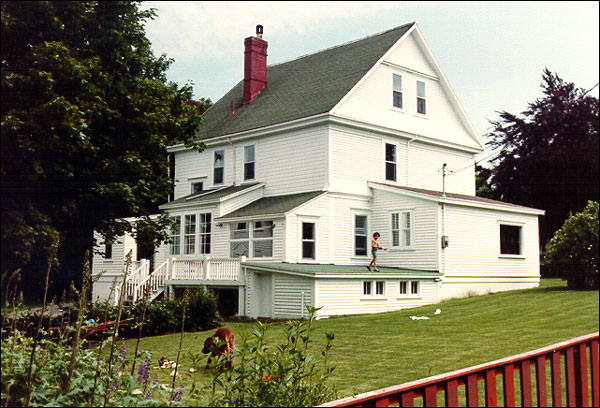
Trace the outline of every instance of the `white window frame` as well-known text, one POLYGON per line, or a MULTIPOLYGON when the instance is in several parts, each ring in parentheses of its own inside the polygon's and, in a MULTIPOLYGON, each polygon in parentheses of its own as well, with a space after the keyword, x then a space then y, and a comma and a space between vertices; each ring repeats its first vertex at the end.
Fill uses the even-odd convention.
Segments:
POLYGON ((403 74, 396 72, 392 72, 390 77, 391 85, 390 87, 392 91, 391 94, 392 94, 391 103, 391 107, 395 110, 403 111, 404 109, 404 94, 403 87, 402 85, 404 81, 403 74), (394 103, 394 93, 396 92, 400 93, 401 106, 396 106, 394 103), (395 88, 394 81, 394 76, 396 76, 400 77, 400 88, 399 90, 395 88))
POLYGON ((242 168, 243 176, 243 180, 244 182, 256 180, 257 179, 256 170, 257 148, 257 144, 253 143, 254 144, 249 144, 244 146, 243 149, 243 164, 242 168), (254 152, 254 156, 252 161, 247 161, 246 153, 246 149, 250 147, 253 147, 254 152), (253 169, 253 173, 254 173, 252 178, 246 178, 246 164, 250 164, 251 162, 253 169))
POLYGON ((169 233, 169 237, 171 242, 169 244, 169 256, 177 256, 181 255, 181 251, 182 245, 181 246, 182 220, 182 215, 176 215, 171 217, 173 219, 179 218, 178 225, 178 229, 175 234, 172 230, 169 233))
POLYGON ((297 226, 298 230, 297 235, 298 242, 297 247, 297 256, 298 262, 307 263, 317 263, 320 255, 319 246, 318 247, 319 240, 318 240, 320 228, 318 222, 320 217, 316 216, 299 215, 297 219, 297 226), (314 223, 314 253, 315 257, 314 259, 308 258, 303 258, 303 233, 302 224, 305 223, 314 223))
POLYGON ((389 248, 396 250, 414 250, 415 246, 414 238, 415 234, 415 213, 414 209, 400 209, 398 210, 393 210, 389 212, 390 232, 390 241, 389 248), (405 241, 404 239, 405 235, 404 232, 407 228, 403 228, 404 214, 408 213, 410 217, 410 224, 409 233, 410 245, 405 245, 405 241), (393 220, 394 214, 398 214, 398 229, 394 228, 394 224, 393 220), (394 245, 394 231, 398 231, 398 238, 399 240, 398 245, 394 245))
POLYGON ((232 258, 233 256, 231 250, 232 243, 239 242, 248 242, 248 254, 246 255, 247 259, 268 260, 273 258, 274 254, 274 243, 275 223, 274 219, 268 219, 264 220, 240 221, 229 223, 229 253, 232 258), (254 244, 259 241, 264 241, 262 242, 271 241, 271 256, 266 257, 258 257, 254 255, 254 244), (272 233, 270 237, 255 237, 256 223, 258 222, 264 223, 271 222, 272 224, 272 233), (236 226, 243 223, 246 224, 247 237, 235 239, 232 238, 232 229, 234 225, 236 226))
MULTIPOLYGON (((254 259, 269 259, 273 258, 274 244, 274 232, 275 224, 274 220, 257 220, 252 222, 252 227, 250 237, 249 254, 249 258, 254 259), (259 241, 265 242, 270 241, 271 243, 271 256, 258 257, 254 255, 255 245, 254 244, 259 241), (271 237, 254 237, 257 230, 256 223, 262 223, 266 223, 271 222, 271 237)), ((261 229, 266 229, 266 226, 261 229)))
POLYGON ((214 150, 213 155, 213 185, 223 185, 225 182, 225 170, 226 154, 226 150, 224 149, 220 149, 218 150, 214 150), (216 165, 216 155, 218 152, 222 152, 222 158, 223 156, 222 165, 218 167, 216 165), (216 182, 216 176, 215 178, 216 170, 218 169, 222 169, 222 181, 220 182, 216 182))
POLYGON ((371 216, 369 212, 364 210, 352 210, 352 231, 351 229, 352 251, 351 258, 364 260, 369 258, 371 254, 370 251, 370 220, 371 216), (356 216, 366 216, 366 255, 356 255, 356 216))
POLYGON ((422 281, 418 280, 410 279, 401 279, 398 283, 398 299, 407 298, 421 298, 422 281), (403 282, 406 286, 406 293, 401 292, 403 282), (417 292, 413 294, 413 289, 416 285, 417 292))
POLYGON ((317 258, 317 223, 313 220, 304 220, 299 221, 300 227, 300 257, 302 262, 316 262, 317 258), (313 239, 308 239, 304 238, 304 224, 312 224, 313 228, 313 239), (304 243, 312 243, 313 247, 313 258, 308 258, 304 256, 304 243))
POLYGON ((498 220, 497 234, 498 240, 498 257, 502 258, 525 259, 524 251, 523 238, 523 232, 525 224, 520 222, 498 220), (519 254, 514 254, 502 253, 502 252, 501 226, 519 227, 519 254))
POLYGON ((398 155, 399 147, 396 143, 389 141, 384 140, 383 153, 383 160, 384 164, 383 175, 385 182, 398 183, 398 155), (394 181, 387 178, 387 163, 393 163, 395 168, 394 177, 394 181), (394 147, 394 153, 395 157, 393 162, 387 160, 387 146, 390 145, 394 147))
POLYGON ((416 82, 416 113, 419 115, 426 116, 427 112, 426 93, 426 82, 422 80, 417 79, 416 82), (419 112, 419 100, 423 100, 424 112, 419 112), (423 84, 423 94, 421 97, 419 94, 419 84, 423 84))
POLYGON ((206 190, 204 188, 204 181, 192 181, 190 184, 190 194, 196 194, 206 190), (194 186, 198 184, 200 184, 202 185, 202 189, 199 191, 198 192, 194 191, 194 186))
POLYGON ((197 231, 198 237, 197 241, 198 245, 198 253, 201 255, 210 255, 212 251, 212 236, 213 224, 212 213, 208 212, 202 212, 197 214, 197 231), (208 246, 209 250, 206 252, 204 252, 205 243, 206 236, 208 239, 208 246), (205 229, 208 224, 208 232, 202 230, 205 229), (207 223, 206 221, 206 217, 210 217, 207 223))
POLYGON ((182 237, 183 247, 183 255, 195 255, 197 246, 196 244, 197 240, 198 224, 198 218, 197 214, 193 213, 194 214, 183 214, 183 233, 182 237), (188 233, 188 225, 193 226, 193 232, 188 233), (188 219, 192 221, 192 216, 194 221, 193 223, 189 222, 188 224, 188 219), (190 238, 190 242, 186 242, 186 238, 190 238))
POLYGON ((362 293, 361 300, 386 299, 387 289, 387 282, 384 280, 380 280, 375 279, 371 280, 362 280, 362 293), (383 289, 381 293, 378 293, 380 285, 378 284, 382 284, 383 289), (369 289, 369 293, 365 293, 367 286, 369 289))

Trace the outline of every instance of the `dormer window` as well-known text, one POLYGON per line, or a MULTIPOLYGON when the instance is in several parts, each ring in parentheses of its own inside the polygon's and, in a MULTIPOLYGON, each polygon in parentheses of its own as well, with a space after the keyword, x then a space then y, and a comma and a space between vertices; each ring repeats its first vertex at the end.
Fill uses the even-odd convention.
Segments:
POLYGON ((417 81, 417 112, 424 115, 426 114, 426 110, 425 89, 425 83, 420 81, 417 81))
POLYGON ((191 185, 191 193, 194 194, 199 193, 203 191, 203 182, 192 182, 191 185))
POLYGON ((393 106, 398 108, 402 108, 403 107, 402 100, 402 79, 401 75, 395 74, 393 74, 393 106))
POLYGON ((214 181, 213 179, 214 184, 220 184, 224 183, 224 160, 225 158, 223 150, 219 150, 214 152, 214 181))

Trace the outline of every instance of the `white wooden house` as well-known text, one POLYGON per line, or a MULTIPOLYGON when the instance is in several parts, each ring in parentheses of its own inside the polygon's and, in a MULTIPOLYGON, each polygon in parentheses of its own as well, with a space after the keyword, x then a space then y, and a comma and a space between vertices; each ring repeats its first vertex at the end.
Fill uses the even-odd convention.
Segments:
MULTIPOLYGON (((175 162, 175 197, 160 208, 177 221, 178 230, 171 232, 172 242, 156 249, 153 274, 145 262, 136 264, 126 290, 135 297, 150 283, 155 296, 174 287, 201 285, 210 287, 232 302, 238 315, 280 318, 303 317, 305 304, 320 307, 319 316, 380 312, 418 306, 475 293, 534 287, 539 283, 538 217, 544 211, 475 197, 474 157, 484 149, 482 139, 476 132, 415 22, 279 64, 266 65, 267 44, 257 26, 257 35, 245 39, 245 77, 205 113, 197 136, 208 146, 202 153, 177 145, 168 148, 175 162), (379 272, 367 270, 372 233, 381 233, 380 244, 389 249, 378 254, 379 272)), ((92 272, 110 271, 94 285, 94 297, 106 298, 111 281, 122 272, 124 252, 133 245, 130 236, 112 244, 111 259, 95 255, 92 272)))

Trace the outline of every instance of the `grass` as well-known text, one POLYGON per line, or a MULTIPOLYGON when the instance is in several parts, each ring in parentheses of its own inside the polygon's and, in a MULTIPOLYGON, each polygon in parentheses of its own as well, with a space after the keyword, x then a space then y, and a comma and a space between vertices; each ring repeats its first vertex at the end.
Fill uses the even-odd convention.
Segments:
MULTIPOLYGON (((567 288, 565 282, 559 279, 543 279, 539 288, 504 292, 446 301, 441 303, 403 311, 342 317, 320 320, 314 323, 313 346, 316 355, 325 343, 325 332, 335 332, 335 338, 329 361, 336 366, 332 379, 341 397, 415 380, 521 353, 599 330, 598 291, 574 291, 567 288), (410 315, 429 316, 430 320, 411 320, 410 315), (433 314, 436 308, 442 309, 440 315, 433 314)), ((162 355, 175 361, 179 340, 179 334, 142 338, 140 350, 153 350, 153 365, 162 355)), ((205 338, 215 331, 186 333, 183 340, 181 372, 186 374, 192 362, 187 355, 188 351, 196 354, 200 352, 205 338)), ((250 336, 254 326, 252 322, 227 321, 225 325, 233 331, 237 338, 242 335, 250 336)), ((283 340, 281 325, 273 322, 266 334, 272 348, 283 340)), ((197 382, 203 385, 211 384, 212 372, 202 369, 196 375, 197 382)), ((153 370, 152 376, 158 371, 161 382, 170 384, 169 370, 153 370)), ((176 382, 189 388, 192 381, 189 375, 184 375, 176 382)), ((135 340, 126 341, 128 351, 135 348, 135 340)))

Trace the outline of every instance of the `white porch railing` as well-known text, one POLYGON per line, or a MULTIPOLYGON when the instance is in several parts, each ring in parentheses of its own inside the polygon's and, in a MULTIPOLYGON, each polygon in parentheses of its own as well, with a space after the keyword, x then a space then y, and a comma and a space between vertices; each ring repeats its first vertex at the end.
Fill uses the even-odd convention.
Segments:
POLYGON ((172 271, 171 280, 228 280, 235 281, 239 280, 240 274, 240 258, 216 258, 206 257, 205 259, 199 260, 182 260, 172 259, 172 271))
MULTIPOLYGON (((174 258, 165 261, 150 273, 149 268, 150 264, 149 260, 143 259, 139 262, 139 265, 127 279, 125 283, 125 300, 134 302, 143 297, 147 289, 151 300, 163 291, 167 280, 233 281, 240 281, 240 262, 245 260, 238 258, 215 258, 208 257, 198 260, 182 260, 174 258)), ((115 287, 115 306, 119 302, 122 284, 115 287)))

